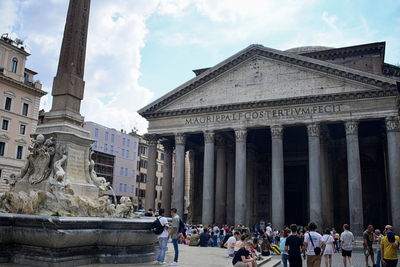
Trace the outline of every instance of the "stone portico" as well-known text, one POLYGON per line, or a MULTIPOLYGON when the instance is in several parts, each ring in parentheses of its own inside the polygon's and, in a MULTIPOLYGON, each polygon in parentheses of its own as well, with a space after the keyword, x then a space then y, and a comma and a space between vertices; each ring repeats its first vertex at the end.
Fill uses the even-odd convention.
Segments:
MULTIPOLYGON (((360 234, 367 223, 381 227, 389 222, 400 230, 400 199, 396 192, 400 192, 400 137, 399 112, 400 68, 384 63, 384 43, 374 43, 351 47, 337 48, 315 47, 282 51, 272 49, 259 45, 252 45, 213 67, 194 71, 197 76, 139 111, 149 122, 148 138, 155 142, 161 141, 170 153, 166 153, 166 161, 172 161, 172 149, 175 149, 175 181, 163 187, 163 196, 168 202, 172 193, 172 203, 181 215, 184 207, 184 159, 186 151, 191 150, 194 167, 192 205, 193 221, 205 224, 220 223, 253 225, 261 220, 271 221, 276 229, 292 223, 305 224, 311 219, 321 226, 339 226, 348 222, 355 233, 360 234)), ((149 151, 149 167, 154 165, 156 152, 149 151)), ((148 174, 149 185, 156 176, 148 174)), ((172 168, 166 168, 164 172, 172 172, 172 168)), ((172 177, 172 173, 167 173, 164 177, 172 177)), ((155 144, 148 149, 157 149, 155 144)), ((171 204, 164 202, 166 208, 171 204)))

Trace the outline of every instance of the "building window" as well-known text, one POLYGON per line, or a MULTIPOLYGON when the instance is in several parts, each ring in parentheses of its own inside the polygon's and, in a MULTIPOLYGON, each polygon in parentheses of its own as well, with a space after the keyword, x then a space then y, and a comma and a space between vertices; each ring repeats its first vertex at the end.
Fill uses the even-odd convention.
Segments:
POLYGON ((122 141, 122 146, 125 146, 126 138, 123 138, 122 141))
POLYGON ((19 132, 21 135, 25 135, 26 129, 26 125, 24 124, 20 124, 20 128, 19 132))
POLYGON ((23 103, 22 114, 22 115, 27 116, 28 116, 29 104, 25 103, 23 103))
POLYGON ((142 146, 141 148, 140 146, 140 153, 143 155, 147 155, 147 147, 142 146))
POLYGON ((132 177, 135 177, 135 170, 133 168, 132 173, 132 177))
POLYGON ((164 161, 164 153, 161 153, 161 160, 164 161))
POLYGON ((108 145, 106 144, 104 144, 104 152, 108 152, 108 145))
POLYGON ((2 124, 2 130, 3 130, 7 131, 9 126, 9 120, 3 119, 2 124))
POLYGON ((131 185, 131 193, 134 193, 134 185, 131 185))
POLYGON ((124 156, 125 158, 125 149, 122 149, 122 154, 121 152, 123 158, 124 156))
POLYGON ((18 63, 18 59, 15 57, 12 59, 11 72, 16 73, 17 71, 18 63))
POLYGON ((6 110, 10 111, 11 109, 12 99, 10 97, 6 97, 5 104, 5 110, 6 110))
POLYGON ((129 148, 130 144, 130 139, 127 139, 127 145, 129 148))
POLYGON ((123 174, 124 168, 122 167, 120 167, 120 176, 124 175, 123 174))
POLYGON ((114 144, 115 139, 115 135, 113 134, 111 134, 111 142, 113 142, 114 144))
POLYGON ((122 183, 119 183, 119 186, 118 191, 121 192, 122 192, 122 183))
POLYGON ((98 137, 99 131, 99 129, 97 128, 95 128, 95 137, 98 137))
POLYGON ((124 192, 127 192, 127 184, 124 184, 124 192))
POLYGON ((114 151, 114 146, 112 145, 110 145, 110 153, 113 153, 114 151))
POLYGON ((135 192, 135 196, 138 196, 138 188, 136 188, 135 192))
POLYGON ((109 133, 107 132, 105 132, 105 141, 108 141, 109 133))
POLYGON ((24 73, 24 82, 27 83, 29 82, 29 74, 25 72, 24 73))
POLYGON ((0 156, 4 156, 5 150, 5 142, 0 142, 0 156))
POLYGON ((139 197, 143 198, 144 196, 145 198, 145 190, 141 190, 140 188, 139 193, 139 197))
POLYGON ((147 169, 147 161, 145 160, 140 160, 140 167, 143 168, 147 169))
POLYGON ((129 169, 125 168, 125 176, 128 176, 128 170, 129 169))
POLYGON ((93 147, 96 151, 97 148, 97 141, 93 143, 93 147))
POLYGON ((126 150, 126 158, 129 158, 129 150, 126 150))
POLYGON ((23 150, 23 146, 17 146, 17 151, 16 158, 18 159, 22 159, 23 150))

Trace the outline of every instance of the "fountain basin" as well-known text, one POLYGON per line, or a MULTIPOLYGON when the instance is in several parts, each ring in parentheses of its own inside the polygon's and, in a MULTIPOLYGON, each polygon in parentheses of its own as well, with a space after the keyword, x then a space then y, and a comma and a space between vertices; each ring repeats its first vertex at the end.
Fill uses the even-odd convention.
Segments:
POLYGON ((63 217, 28 215, 0 213, 0 263, 16 263, 30 266, 53 267, 76 266, 95 263, 108 264, 142 263, 151 261, 155 259, 155 247, 157 243, 156 235, 150 229, 153 218, 123 219, 115 218, 75 217, 63 217))

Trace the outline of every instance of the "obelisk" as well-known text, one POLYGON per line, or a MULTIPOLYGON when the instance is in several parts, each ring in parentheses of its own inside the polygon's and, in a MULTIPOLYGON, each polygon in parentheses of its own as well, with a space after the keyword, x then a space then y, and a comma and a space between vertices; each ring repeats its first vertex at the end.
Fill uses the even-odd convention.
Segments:
POLYGON ((90 0, 70 0, 59 59, 58 70, 53 82, 52 94, 53 98, 52 107, 50 111, 45 114, 45 123, 38 126, 35 135, 42 134, 47 138, 53 137, 55 140, 60 154, 60 149, 68 156, 64 169, 71 188, 75 194, 85 196, 93 197, 98 195, 98 188, 92 184, 89 173, 89 169, 90 145, 94 142, 90 138, 89 132, 83 129, 82 126, 84 119, 80 112, 80 105, 83 98, 85 82, 83 81, 84 72, 90 3, 90 0))

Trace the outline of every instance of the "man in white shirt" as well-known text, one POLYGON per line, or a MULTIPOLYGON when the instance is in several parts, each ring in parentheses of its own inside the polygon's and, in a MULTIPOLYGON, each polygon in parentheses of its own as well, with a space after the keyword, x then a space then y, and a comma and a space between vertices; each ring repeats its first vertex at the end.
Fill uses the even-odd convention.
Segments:
POLYGON ((304 247, 306 248, 307 262, 307 267, 320 267, 321 261, 321 255, 316 255, 314 251, 316 247, 321 249, 325 244, 322 237, 319 233, 316 232, 317 226, 313 221, 308 224, 309 232, 305 234, 304 239, 304 247))
POLYGON ((235 246, 237 239, 238 235, 239 237, 239 232, 235 232, 234 235, 229 238, 226 243, 228 257, 234 257, 234 252, 235 246))
POLYGON ((346 258, 348 258, 349 262, 351 267, 353 266, 352 259, 352 246, 354 239, 353 233, 349 231, 349 226, 348 224, 344 224, 343 227, 344 232, 341 233, 340 239, 342 250, 342 254, 344 267, 347 267, 347 263, 346 258))
POLYGON ((164 259, 165 261, 165 254, 167 249, 168 237, 168 220, 164 215, 164 209, 159 209, 159 215, 158 219, 160 223, 164 228, 163 232, 157 236, 159 243, 159 250, 157 255, 157 259, 155 263, 161 265, 165 264, 164 259))

